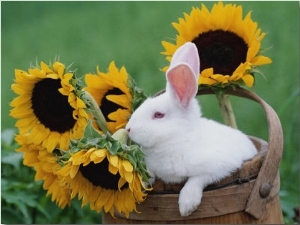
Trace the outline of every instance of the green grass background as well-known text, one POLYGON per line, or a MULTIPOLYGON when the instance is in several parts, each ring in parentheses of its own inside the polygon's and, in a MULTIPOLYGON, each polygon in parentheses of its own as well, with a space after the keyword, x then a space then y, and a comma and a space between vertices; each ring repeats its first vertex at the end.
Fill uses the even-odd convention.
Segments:
MULTIPOLYGON (((9 117, 9 103, 15 96, 11 90, 10 86, 13 82, 15 68, 27 70, 30 64, 34 64, 38 61, 53 62, 54 57, 59 56, 61 62, 67 65, 73 64, 72 68, 77 68, 77 77, 82 76, 86 73, 95 71, 97 64, 104 72, 113 59, 118 67, 125 66, 130 75, 135 79, 139 87, 143 88, 147 95, 151 95, 164 88, 165 84, 165 76, 159 69, 167 65, 167 61, 160 53, 164 50, 161 44, 162 40, 173 41, 176 33, 170 22, 177 22, 184 12, 189 13, 193 6, 199 6, 203 3, 210 9, 215 2, 98 2, 1 2, 1 131, 14 127, 15 120, 9 117)), ((281 120, 285 138, 284 152, 280 168, 281 176, 281 190, 280 195, 286 221, 291 221, 294 207, 298 206, 299 194, 299 2, 246 2, 229 2, 239 4, 243 6, 244 17, 248 11, 252 11, 252 17, 267 34, 262 44, 263 49, 269 49, 263 54, 272 58, 274 63, 260 67, 266 78, 257 75, 255 86, 251 90, 260 96, 275 109, 281 120)), ((244 99, 232 98, 239 128, 248 134, 268 140, 268 130, 265 116, 261 108, 256 104, 244 99)), ((214 96, 199 97, 205 116, 221 121, 219 110, 214 96)))

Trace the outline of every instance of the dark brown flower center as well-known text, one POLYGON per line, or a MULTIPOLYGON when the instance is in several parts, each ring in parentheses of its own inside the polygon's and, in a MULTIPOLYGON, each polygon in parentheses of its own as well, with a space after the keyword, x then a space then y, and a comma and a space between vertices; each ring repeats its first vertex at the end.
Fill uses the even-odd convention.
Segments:
POLYGON ((125 109, 125 108, 113 102, 109 101, 106 97, 106 96, 111 95, 120 95, 125 94, 118 88, 114 88, 112 89, 107 91, 103 97, 100 106, 101 104, 100 108, 107 122, 115 122, 111 120, 108 117, 109 114, 118 110, 119 109, 125 109))
MULTIPOLYGON (((106 189, 117 190, 118 190, 118 182, 120 178, 119 172, 115 175, 109 172, 108 168, 109 163, 106 157, 101 163, 96 164, 92 162, 85 166, 81 165, 79 169, 83 176, 88 180, 95 186, 98 186, 106 189)), ((128 183, 125 183, 121 188, 121 190, 128 187, 128 183)))
POLYGON ((36 83, 33 89, 31 101, 33 110, 35 115, 44 126, 48 128, 52 131, 57 131, 55 132, 63 133, 73 128, 75 124, 76 120, 72 117, 73 109, 68 102, 68 97, 61 94, 58 90, 61 86, 59 79, 46 78, 36 83))
POLYGON ((218 30, 213 31, 209 31, 201 34, 191 42, 195 43, 198 49, 200 60, 200 72, 208 68, 213 67, 214 71, 214 74, 231 75, 235 70, 241 63, 246 61, 248 47, 244 40, 236 34, 232 32, 228 31, 218 30))

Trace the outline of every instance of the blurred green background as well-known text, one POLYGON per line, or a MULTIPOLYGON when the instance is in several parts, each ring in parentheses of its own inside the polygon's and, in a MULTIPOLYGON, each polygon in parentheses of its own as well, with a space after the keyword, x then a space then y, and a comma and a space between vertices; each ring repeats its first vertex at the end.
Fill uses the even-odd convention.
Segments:
MULTIPOLYGON (((162 40, 173 41, 176 33, 170 22, 177 22, 179 17, 183 17, 184 12, 189 13, 194 5, 198 7, 203 3, 210 9, 215 2, 53 2, 5 2, 1 1, 1 123, 2 149, 1 153, 2 191, 2 223, 101 223, 101 217, 87 208, 80 209, 80 203, 75 201, 72 207, 61 210, 46 197, 40 182, 33 182, 33 171, 21 165, 21 156, 13 151, 16 146, 13 139, 15 121, 9 117, 9 103, 15 96, 10 87, 13 82, 15 68, 27 70, 30 64, 36 65, 36 61, 52 62, 57 55, 66 66, 73 63, 72 68, 77 68, 77 76, 81 77, 86 73, 95 71, 97 64, 105 73, 110 61, 115 60, 117 67, 125 66, 130 75, 135 79, 138 86, 144 89, 146 95, 151 95, 164 88, 165 84, 165 76, 159 69, 167 65, 167 61, 160 53, 164 50, 161 44, 162 40)), ((280 196, 286 224, 293 222, 294 208, 299 207, 299 18, 299 2, 246 2, 228 2, 243 5, 243 15, 252 10, 252 17, 267 34, 262 44, 262 49, 269 49, 263 54, 273 59, 273 63, 260 67, 266 78, 257 75, 255 86, 251 90, 260 96, 274 108, 281 120, 285 138, 284 152, 280 168, 281 178, 281 187, 280 196)), ((245 99, 232 98, 239 128, 248 134, 268 140, 268 130, 265 116, 260 106, 245 99)), ((203 96, 198 98, 202 105, 204 116, 220 120, 220 114, 215 96, 203 96)))

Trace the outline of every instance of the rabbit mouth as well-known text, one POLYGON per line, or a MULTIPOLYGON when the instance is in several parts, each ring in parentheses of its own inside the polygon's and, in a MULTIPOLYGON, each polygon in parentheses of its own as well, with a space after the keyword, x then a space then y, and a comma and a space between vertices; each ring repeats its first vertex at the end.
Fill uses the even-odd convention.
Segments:
POLYGON ((152 148, 153 147, 153 143, 152 145, 150 140, 152 138, 150 137, 146 138, 140 137, 135 136, 137 135, 132 135, 131 132, 131 130, 128 134, 128 135, 130 139, 131 140, 136 144, 142 147, 143 151, 144 150, 148 148, 152 148))

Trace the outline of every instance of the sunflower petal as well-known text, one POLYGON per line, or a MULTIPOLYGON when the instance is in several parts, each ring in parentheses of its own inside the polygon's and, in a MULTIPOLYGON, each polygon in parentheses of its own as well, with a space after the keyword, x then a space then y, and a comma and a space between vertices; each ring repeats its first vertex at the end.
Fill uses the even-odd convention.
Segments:
POLYGON ((245 83, 247 86, 251 88, 253 86, 254 82, 254 77, 252 75, 248 74, 247 74, 243 76, 242 79, 245 83))
POLYGON ((73 179, 76 175, 79 169, 79 166, 72 166, 71 170, 70 171, 70 177, 73 179))
POLYGON ((110 211, 112 207, 114 202, 114 198, 115 196, 114 191, 110 191, 109 193, 110 195, 107 200, 104 206, 104 210, 105 212, 109 212, 110 211))
POLYGON ((118 168, 114 166, 110 163, 109 166, 108 171, 109 169, 109 172, 115 175, 118 173, 119 169, 118 168))
POLYGON ((128 182, 123 178, 121 176, 118 182, 118 188, 120 191, 123 186, 124 185, 128 182))
POLYGON ((108 152, 104 149, 100 149, 100 150, 95 151, 91 154, 90 158, 92 162, 93 161, 96 164, 102 162, 105 157, 106 157, 107 153, 108 152))
POLYGON ((133 167, 131 163, 127 160, 123 160, 122 163, 125 170, 125 171, 130 172, 134 171, 133 170, 133 167))
POLYGON ((125 175, 125 180, 129 183, 131 183, 133 179, 133 173, 131 172, 127 172, 126 170, 125 175))
POLYGON ((86 106, 83 100, 78 97, 77 98, 77 108, 86 108, 86 106))
POLYGON ((115 155, 110 155, 108 158, 109 161, 113 166, 118 168, 119 160, 119 156, 115 155))
POLYGON ((268 64, 272 63, 272 60, 269 58, 261 55, 256 57, 252 60, 253 65, 259 66, 260 65, 268 64))

